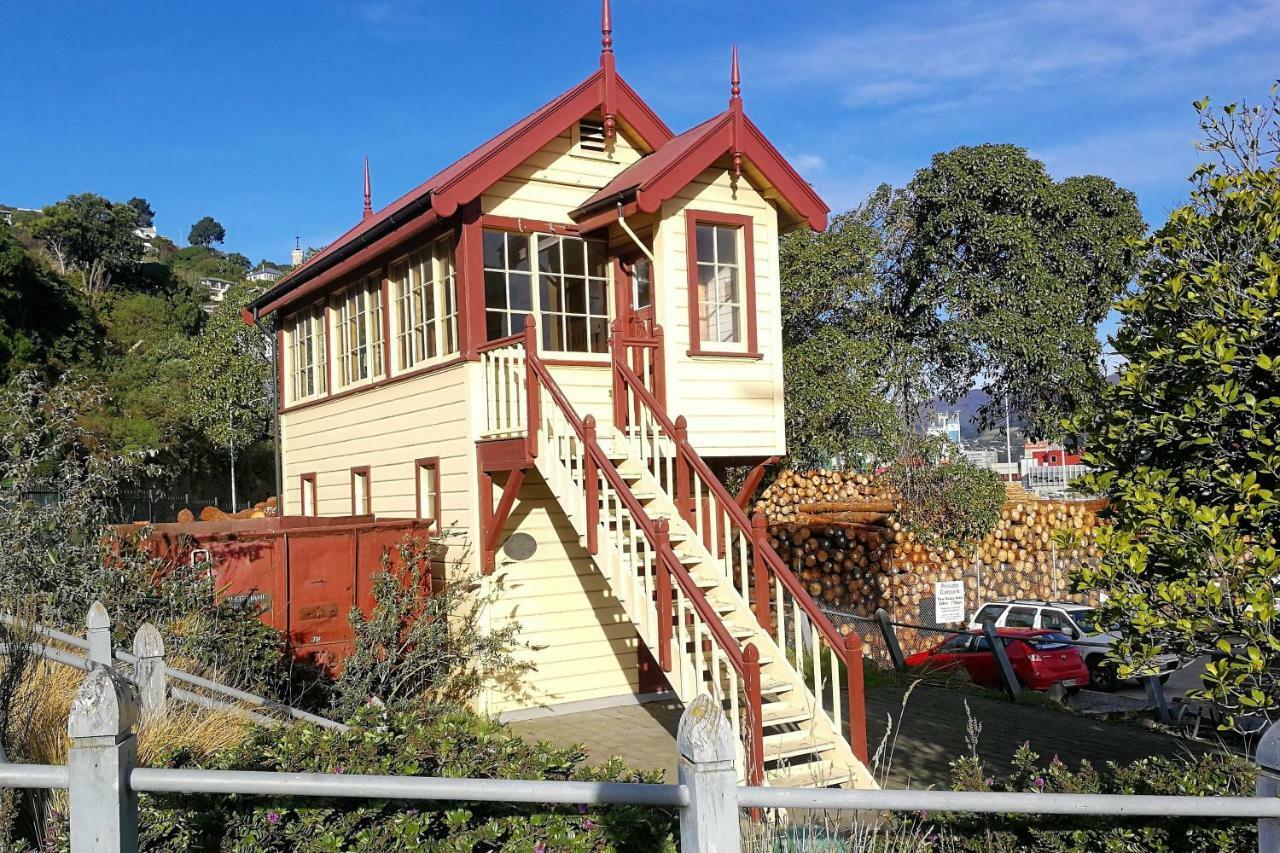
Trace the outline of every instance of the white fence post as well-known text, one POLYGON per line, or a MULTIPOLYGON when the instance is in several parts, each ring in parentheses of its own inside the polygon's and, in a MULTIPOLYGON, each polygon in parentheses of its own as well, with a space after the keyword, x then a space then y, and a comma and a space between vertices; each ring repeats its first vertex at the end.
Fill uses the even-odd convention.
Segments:
POLYGON ((141 704, 141 711, 143 718, 164 717, 166 712, 167 692, 167 669, 164 657, 165 652, 162 636, 156 627, 150 623, 144 623, 135 634, 133 645, 133 653, 137 659, 134 665, 134 680, 139 689, 141 704))
POLYGON ((687 853, 737 853, 740 848, 740 818, 737 800, 737 770, 735 766, 736 749, 731 728, 721 708, 707 694, 699 694, 683 713, 678 727, 677 744, 679 750, 678 781, 688 789, 689 803, 682 811, 680 821, 681 850, 687 853))
MULTIPOLYGON (((1258 797, 1274 798, 1280 795, 1280 723, 1273 723, 1268 728, 1260 740, 1255 753, 1255 760, 1258 765, 1255 792, 1258 797)), ((1280 849, 1280 819, 1270 818, 1260 818, 1258 822, 1258 853, 1271 853, 1280 849)))
POLYGON ((95 666, 86 677, 75 698, 69 715, 68 733, 73 741, 68 760, 71 850, 75 853, 135 853, 138 848, 137 796, 130 786, 129 777, 136 763, 137 744, 134 729, 139 713, 138 691, 131 683, 108 667, 95 666))
POLYGON ((110 669, 113 660, 111 635, 110 630, 110 618, 106 609, 100 601, 95 601, 91 606, 88 612, 86 622, 87 627, 88 657, 91 664, 102 664, 110 669))

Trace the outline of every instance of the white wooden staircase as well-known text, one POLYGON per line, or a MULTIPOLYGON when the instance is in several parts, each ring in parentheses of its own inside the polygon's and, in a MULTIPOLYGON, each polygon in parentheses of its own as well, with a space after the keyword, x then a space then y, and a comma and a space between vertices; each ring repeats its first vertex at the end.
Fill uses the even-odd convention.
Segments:
POLYGON ((527 335, 481 353, 490 389, 489 435, 525 435, 535 464, 679 698, 686 704, 703 691, 720 700, 738 737, 740 778, 747 784, 876 787, 866 767, 860 648, 840 635, 769 546, 762 520, 753 525, 682 436, 683 422, 671 423, 637 374, 618 358, 614 364, 615 421, 627 420, 625 430, 598 437, 593 417, 580 418, 537 356, 526 357, 527 335))

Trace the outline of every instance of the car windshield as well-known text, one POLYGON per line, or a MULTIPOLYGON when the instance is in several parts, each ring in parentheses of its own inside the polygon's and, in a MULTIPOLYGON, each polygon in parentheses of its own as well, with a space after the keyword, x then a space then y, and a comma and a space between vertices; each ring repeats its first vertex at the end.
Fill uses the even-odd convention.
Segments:
POLYGON ((1024 641, 1028 643, 1032 648, 1039 650, 1054 650, 1070 647, 1071 643, 1066 635, 1059 633, 1050 633, 1024 638, 1024 641))

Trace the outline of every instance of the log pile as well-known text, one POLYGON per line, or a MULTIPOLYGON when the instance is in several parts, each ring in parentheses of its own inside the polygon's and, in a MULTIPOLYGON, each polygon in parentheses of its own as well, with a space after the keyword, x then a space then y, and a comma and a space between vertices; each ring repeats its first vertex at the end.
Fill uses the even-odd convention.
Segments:
MULTIPOLYGON (((198 515, 199 521, 213 521, 229 519, 252 519, 273 517, 278 514, 276 496, 270 496, 266 500, 258 502, 251 507, 234 513, 228 513, 215 506, 210 505, 202 508, 198 515)), ((177 513, 176 521, 180 523, 187 523, 195 520, 197 516, 188 508, 184 508, 177 513)))
MULTIPOLYGON (((1074 501, 1047 501, 1023 494, 1005 504, 996 528, 980 542, 963 550, 952 547, 930 547, 895 519, 895 495, 872 475, 825 472, 784 472, 754 506, 770 520, 771 544, 816 600, 828 607, 868 619, 882 607, 897 621, 933 625, 935 582, 963 580, 967 618, 986 600, 1014 598, 1078 600, 1067 591, 1070 574, 1079 563, 1099 557, 1094 538, 1098 523, 1095 505, 1074 501), (1079 542, 1074 547, 1058 547, 1058 533, 1070 531, 1079 542)), ((899 629, 899 639, 907 653, 926 648, 941 639, 936 633, 899 629)))

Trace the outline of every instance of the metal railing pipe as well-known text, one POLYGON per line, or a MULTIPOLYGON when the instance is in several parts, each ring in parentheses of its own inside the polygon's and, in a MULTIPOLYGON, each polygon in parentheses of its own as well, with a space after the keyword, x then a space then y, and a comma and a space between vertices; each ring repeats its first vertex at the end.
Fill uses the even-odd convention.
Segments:
POLYGON ((0 788, 59 789, 69 788, 69 768, 64 765, 46 765, 15 763, 0 763, 0 788))
POLYGON ((1078 794, 1071 793, 965 792, 922 790, 857 790, 762 787, 741 787, 738 792, 739 806, 745 808, 806 808, 832 810, 905 811, 1079 815, 1150 816, 1223 818, 1280 818, 1280 798, 1078 794))
POLYGON ((137 792, 248 794, 279 796, 332 796, 349 798, 578 804, 627 804, 679 808, 689 803, 685 786, 642 783, 547 781, 539 780, 472 779, 307 773, 136 768, 131 772, 130 785, 137 792))

